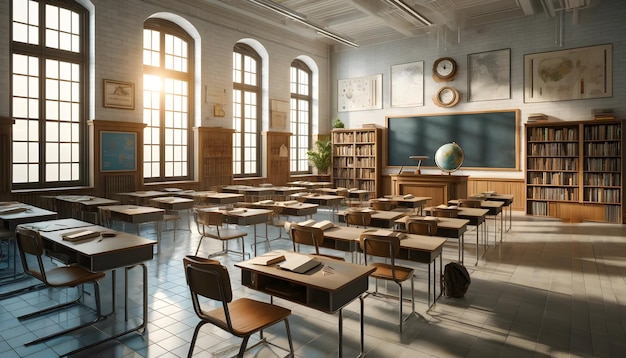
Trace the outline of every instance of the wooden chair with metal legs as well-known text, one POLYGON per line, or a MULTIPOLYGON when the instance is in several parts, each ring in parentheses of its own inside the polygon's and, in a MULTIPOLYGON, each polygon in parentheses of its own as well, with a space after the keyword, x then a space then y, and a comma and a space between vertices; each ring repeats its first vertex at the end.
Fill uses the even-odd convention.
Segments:
POLYGON ((331 255, 323 254, 320 253, 319 248, 324 242, 324 234, 322 229, 314 227, 301 226, 296 223, 291 225, 290 232, 293 244, 294 251, 298 252, 297 246, 301 244, 304 245, 314 246, 315 250, 315 255, 343 261, 345 261, 345 258, 331 255))
POLYGON ((367 211, 351 210, 346 210, 345 216, 346 226, 353 226, 367 228, 371 223, 371 212, 367 211))
POLYGON ((399 292, 397 297, 399 306, 399 328, 402 333, 402 323, 411 316, 411 314, 416 314, 415 310, 413 272, 415 271, 411 268, 397 265, 395 260, 399 253, 400 247, 400 238, 397 236, 382 236, 373 234, 366 231, 360 235, 360 247, 363 253, 364 260, 364 264, 368 265, 368 256, 373 256, 388 259, 390 262, 371 262, 369 266, 377 268, 370 276, 376 280, 375 292, 366 292, 366 297, 369 295, 382 295, 390 297, 395 297, 391 295, 378 293, 378 280, 394 281, 398 286, 399 292), (403 317, 403 288, 402 283, 409 280, 411 284, 411 296, 412 312, 407 317, 403 317))
POLYGON ((422 235, 431 236, 435 236, 437 233, 437 221, 435 220, 423 218, 412 218, 407 220, 406 224, 406 228, 408 233, 422 235))
POLYGON ((433 208, 432 210, 433 216, 437 217, 456 218, 458 217, 459 208, 433 208))
POLYGON ((197 254, 202 243, 203 238, 207 237, 218 240, 222 242, 222 249, 221 251, 209 254, 208 257, 232 253, 240 255, 245 259, 245 255, 251 256, 250 254, 245 252, 245 246, 244 237, 247 236, 247 232, 224 226, 224 214, 218 211, 196 211, 194 215, 195 220, 201 231, 201 235, 195 255, 197 254), (228 241, 233 240, 234 239, 240 239, 241 243, 241 251, 228 250, 228 241))
MULTIPOLYGON (((48 286, 58 288, 65 288, 82 286, 85 283, 93 282, 97 316, 93 321, 60 331, 24 344, 29 345, 39 343, 44 341, 90 325, 96 322, 102 318, 99 287, 98 281, 105 277, 105 272, 92 272, 78 265, 63 266, 50 269, 45 269, 42 257, 45 252, 43 242, 39 232, 32 230, 19 227, 16 230, 16 237, 23 267, 25 273, 41 281, 48 286), (36 265, 31 265, 30 257, 36 257, 36 265)), ((79 294, 76 300, 63 303, 28 314, 18 317, 19 320, 27 319, 54 311, 78 303, 82 296, 82 289, 79 289, 79 294)))
POLYGON ((294 350, 288 321, 291 311, 276 305, 247 298, 241 298, 234 300, 228 271, 226 267, 221 265, 219 261, 191 256, 186 256, 183 260, 185 271, 186 280, 189 287, 194 310, 200 320, 195 329, 190 346, 188 357, 192 357, 195 344, 201 327, 208 323, 212 324, 238 337, 243 338, 237 357, 243 357, 250 337, 258 331, 262 340, 258 344, 265 343, 275 345, 263 339, 263 330, 284 320, 289 346, 289 356, 294 357, 294 350), (199 296, 207 298, 221 303, 221 307, 200 304, 199 296))
POLYGON ((393 202, 389 201, 372 200, 370 203, 370 207, 375 210, 380 211, 391 211, 393 208, 393 202))

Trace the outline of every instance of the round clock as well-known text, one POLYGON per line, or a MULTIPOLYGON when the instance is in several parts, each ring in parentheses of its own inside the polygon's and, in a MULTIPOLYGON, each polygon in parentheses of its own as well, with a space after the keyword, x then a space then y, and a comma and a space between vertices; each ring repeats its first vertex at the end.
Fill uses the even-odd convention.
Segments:
POLYGON ((453 107, 459 102, 460 96, 458 92, 455 88, 448 86, 444 86, 438 90, 436 94, 433 99, 435 104, 441 107, 453 107))
POLYGON ((436 60, 433 65, 433 78, 437 81, 449 81, 453 80, 456 74, 457 68, 457 64, 455 60, 449 57, 443 57, 436 60))

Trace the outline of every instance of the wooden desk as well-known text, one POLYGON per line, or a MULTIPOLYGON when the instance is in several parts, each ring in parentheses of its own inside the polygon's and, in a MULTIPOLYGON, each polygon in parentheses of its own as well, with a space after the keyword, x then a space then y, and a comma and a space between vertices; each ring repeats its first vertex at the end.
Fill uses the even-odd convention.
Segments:
POLYGON ((467 197, 467 186, 468 176, 456 175, 446 175, 402 173, 404 174, 391 174, 391 193, 394 195, 402 195, 411 194, 415 196, 428 196, 432 197, 431 205, 435 205, 444 204, 453 199, 467 197))
MULTIPOLYGON (((241 208, 229 210, 225 210, 215 207, 208 208, 198 208, 197 211, 218 211, 224 213, 224 223, 245 226, 252 225, 254 234, 254 255, 257 256, 257 224, 267 224, 273 211, 268 209, 254 208, 241 208)), ((265 240, 269 240, 266 236, 265 240)))
POLYGON ((165 196, 169 196, 170 194, 169 192, 159 191, 135 191, 137 192, 118 193, 117 195, 122 196, 122 204, 145 205, 148 203, 149 199, 159 197, 165 196))
MULTIPOLYGON (((394 225, 394 221, 406 215, 402 212, 394 211, 381 211, 371 210, 371 222, 369 226, 373 227, 386 228, 392 228, 394 225)), ((345 215, 350 210, 342 210, 337 212, 338 220, 340 222, 345 222, 345 215)))
POLYGON ((235 264, 242 272, 241 283, 246 287, 327 313, 339 312, 338 331, 338 356, 343 357, 343 343, 342 339, 343 331, 343 308, 356 299, 360 298, 361 330, 361 356, 364 356, 364 307, 362 295, 367 291, 369 275, 374 272, 374 268, 317 256, 314 258, 331 270, 332 274, 326 274, 321 265, 304 274, 300 274, 280 269, 276 265, 268 266, 257 265, 245 261, 235 264))
POLYGON ((334 183, 330 182, 322 182, 300 181, 294 181, 292 182, 285 183, 289 186, 297 186, 304 187, 310 190, 313 190, 323 188, 332 188, 334 183))
POLYGON ((81 220, 85 220, 85 213, 93 217, 92 223, 97 224, 99 223, 98 216, 98 206, 116 205, 121 203, 117 200, 83 195, 59 195, 55 197, 56 205, 59 217, 64 218, 72 217, 81 220))
POLYGON ((288 216, 310 216, 315 214, 319 205, 310 203, 303 203, 299 202, 295 203, 276 201, 270 203, 261 201, 250 204, 250 207, 255 208, 261 208, 265 209, 272 210, 277 207, 282 209, 279 215, 288 216))
POLYGON ((344 199, 344 197, 335 195, 331 195, 309 194, 302 194, 304 195, 295 194, 290 197, 302 202, 316 204, 320 206, 324 206, 331 209, 331 221, 334 221, 334 215, 337 211, 338 207, 344 199))
MULTIPOLYGON (((487 215, 493 216, 494 222, 494 244, 498 243, 497 242, 497 218, 500 214, 500 241, 502 241, 503 229, 503 223, 504 219, 502 214, 504 202, 502 201, 493 201, 481 200, 481 209, 484 209, 488 210, 487 215)), ((450 205, 458 205, 459 201, 457 200, 451 200, 447 203, 450 205)), ((461 207, 458 209, 466 209, 461 207)))
MULTIPOLYGON (((432 306, 436 300, 437 296, 436 291, 436 258, 440 257, 440 272, 442 272, 442 254, 443 246, 446 242, 446 238, 435 236, 427 236, 411 234, 407 234, 408 238, 400 240, 401 246, 399 256, 396 258, 426 264, 428 265, 428 307, 432 306), (433 300, 431 305, 431 263, 433 266, 433 273, 432 288, 433 300)), ((359 244, 361 234, 367 230, 371 232, 371 229, 367 229, 352 227, 334 227, 324 231, 324 247, 331 248, 342 251, 357 252, 361 252, 359 244)), ((376 230, 380 232, 387 231, 390 235, 393 230, 376 230)))
POLYGON ((0 213, 0 223, 3 228, 13 231, 19 224, 56 219, 59 215, 55 212, 51 211, 27 204, 19 203, 17 205, 26 209, 24 211, 12 213, 0 213))
POLYGON ((276 200, 285 200, 291 196, 291 195, 306 191, 308 190, 304 187, 290 186, 276 186, 272 187, 274 190, 274 195, 273 199, 276 200))
POLYGON ((427 201, 432 200, 432 197, 415 197, 407 198, 403 195, 387 195, 382 198, 376 199, 380 201, 388 200, 396 204, 397 206, 411 208, 415 210, 416 214, 422 214, 422 210, 427 201), (417 212, 419 208, 419 213, 417 212))
MULTIPOLYGON (((77 227, 68 229, 52 231, 39 231, 46 247, 57 252, 62 252, 70 258, 70 262, 76 263, 92 271, 107 271, 112 270, 112 304, 114 313, 116 307, 115 270, 121 268, 125 268, 126 287, 128 287, 128 270, 135 266, 141 266, 143 273, 143 310, 141 323, 137 326, 112 335, 100 340, 87 344, 81 343, 81 347, 61 356, 70 356, 78 352, 86 350, 103 343, 117 339, 128 334, 145 328, 148 316, 148 282, 147 269, 144 262, 152 259, 154 241, 120 231, 113 237, 103 238, 99 237, 75 242, 71 242, 61 239, 64 233, 75 231, 77 227)), ((87 230, 111 232, 110 229, 89 223, 83 222, 81 227, 87 230)), ((51 227, 57 226, 62 222, 48 221, 37 224, 51 227)), ((125 294, 125 320, 128 321, 128 302, 125 294)))
POLYGON ((110 206, 99 207, 102 210, 106 210, 110 212, 112 220, 116 220, 137 225, 137 231, 139 235, 139 224, 153 222, 155 223, 155 229, 157 233, 157 253, 160 253, 161 233, 161 224, 165 210, 158 208, 133 205, 112 205, 110 206))
POLYGON ((236 203, 244 200, 244 195, 237 193, 222 193, 207 191, 200 191, 198 192, 188 193, 184 193, 178 194, 178 196, 192 198, 197 204, 204 205, 227 205, 236 203))
POLYGON ((173 211, 179 211, 192 209, 194 205, 194 201, 193 199, 174 196, 168 197, 161 197, 150 199, 150 203, 154 206, 163 209, 173 211))
POLYGON ((249 202, 263 200, 270 198, 274 195, 274 191, 273 187, 256 187, 241 185, 234 185, 230 186, 227 186, 221 189, 225 193, 235 193, 244 194, 245 200, 249 202))
POLYGON ((507 226, 506 231, 510 231, 512 226, 512 204, 514 200, 514 195, 510 194, 490 194, 488 195, 484 194, 484 200, 491 201, 499 201, 503 202, 503 207, 507 209, 508 213, 509 220, 508 228, 507 226))

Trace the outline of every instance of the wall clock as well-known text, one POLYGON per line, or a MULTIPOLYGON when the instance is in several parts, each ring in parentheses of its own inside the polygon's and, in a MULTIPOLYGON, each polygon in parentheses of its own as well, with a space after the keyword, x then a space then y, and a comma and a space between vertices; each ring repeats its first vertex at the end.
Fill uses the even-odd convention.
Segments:
POLYGON ((436 60, 433 65, 433 69, 432 73, 433 75, 433 79, 438 82, 452 81, 456 75, 457 69, 457 64, 455 60, 449 57, 443 57, 436 60))
POLYGON ((433 98, 434 103, 439 106, 445 108, 454 106, 459 102, 460 96, 459 92, 454 88, 449 86, 445 86, 440 88, 437 92, 433 98))

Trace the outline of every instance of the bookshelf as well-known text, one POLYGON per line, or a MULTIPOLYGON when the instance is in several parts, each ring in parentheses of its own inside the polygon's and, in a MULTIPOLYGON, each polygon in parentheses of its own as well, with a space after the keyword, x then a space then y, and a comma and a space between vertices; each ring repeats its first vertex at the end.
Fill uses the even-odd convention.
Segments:
POLYGON ((370 197, 378 197, 382 192, 380 191, 381 163, 381 142, 382 130, 379 128, 364 128, 360 129, 335 129, 331 132, 333 156, 332 177, 332 182, 335 187, 354 188, 370 191, 370 197))
POLYGON ((622 154, 623 142, 622 128, 624 123, 619 120, 595 120, 591 121, 526 123, 526 214, 566 219, 577 219, 590 221, 620 223, 624 223, 623 186, 623 158, 622 154))
POLYGON ((200 181, 202 189, 213 189, 220 186, 232 184, 233 178, 232 174, 233 172, 232 164, 233 160, 232 150, 232 139, 234 130, 220 127, 196 127, 199 146, 200 181))
POLYGON ((290 159, 289 155, 290 139, 291 133, 287 132, 265 132, 266 138, 268 159, 267 160, 267 177, 268 183, 279 186, 286 185, 290 177, 290 159))

